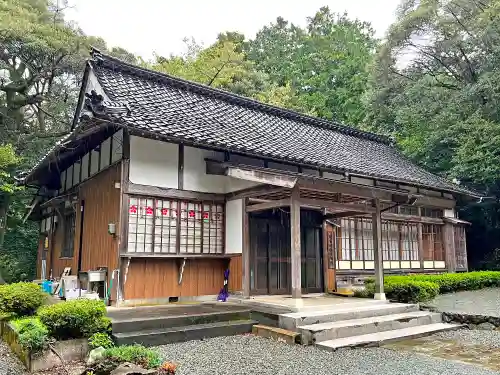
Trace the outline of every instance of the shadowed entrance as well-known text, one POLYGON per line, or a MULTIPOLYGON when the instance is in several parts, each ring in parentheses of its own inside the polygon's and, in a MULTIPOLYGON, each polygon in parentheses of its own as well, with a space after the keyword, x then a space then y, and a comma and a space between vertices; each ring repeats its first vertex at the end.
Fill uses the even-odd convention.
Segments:
MULTIPOLYGON (((268 294, 291 294, 291 274, 290 213, 288 208, 279 208, 250 214, 251 288, 251 294, 255 295, 268 294)), ((301 210, 301 285, 303 293, 315 293, 323 291, 322 256, 322 216, 320 212, 311 210, 301 210)))

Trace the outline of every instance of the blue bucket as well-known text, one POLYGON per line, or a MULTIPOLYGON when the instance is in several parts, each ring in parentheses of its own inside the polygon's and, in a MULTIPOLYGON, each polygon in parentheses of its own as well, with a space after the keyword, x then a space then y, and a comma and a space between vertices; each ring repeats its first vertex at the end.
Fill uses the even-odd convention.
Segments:
POLYGON ((52 294, 52 286, 53 282, 49 280, 45 280, 41 283, 42 289, 43 291, 47 293, 52 294))

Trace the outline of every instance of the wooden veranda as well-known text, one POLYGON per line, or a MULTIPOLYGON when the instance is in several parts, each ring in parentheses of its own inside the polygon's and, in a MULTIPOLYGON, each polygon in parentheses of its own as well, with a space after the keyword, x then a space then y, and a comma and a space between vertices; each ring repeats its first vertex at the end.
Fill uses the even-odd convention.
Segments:
MULTIPOLYGON (((374 267, 375 271, 376 299, 384 299, 383 278, 383 269, 381 228, 382 212, 398 205, 407 204, 429 205, 446 208, 454 206, 454 201, 444 198, 428 197, 401 189, 392 189, 381 186, 368 186, 357 184, 347 181, 335 181, 320 177, 313 177, 296 174, 287 174, 247 169, 242 169, 238 167, 228 167, 226 174, 254 181, 269 182, 266 184, 232 193, 227 196, 227 200, 238 199, 244 199, 243 228, 243 293, 246 297, 250 296, 250 245, 249 214, 261 211, 280 208, 289 210, 290 216, 291 272, 291 293, 293 298, 300 298, 302 293, 301 286, 301 208, 321 211, 323 216, 323 224, 328 220, 356 216, 367 216, 372 218, 373 228, 374 267)), ((328 262, 323 261, 324 282, 326 291, 330 279, 335 277, 334 270, 329 269, 328 262)), ((327 259, 335 255, 327 253, 329 248, 324 243, 323 250, 323 258, 327 259)), ((328 240, 323 235, 323 241, 328 240)))

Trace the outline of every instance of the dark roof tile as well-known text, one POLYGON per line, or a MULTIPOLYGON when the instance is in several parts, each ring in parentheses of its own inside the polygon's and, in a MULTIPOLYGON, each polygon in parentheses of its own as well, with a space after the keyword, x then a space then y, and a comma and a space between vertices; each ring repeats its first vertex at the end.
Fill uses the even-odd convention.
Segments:
POLYGON ((131 127, 173 138, 210 146, 215 146, 245 153, 338 170, 400 182, 462 193, 468 191, 417 166, 392 147, 388 138, 261 103, 226 92, 128 64, 95 51, 91 65, 98 80, 109 99, 115 103, 127 104, 130 109, 129 115, 124 111, 108 111, 109 120, 123 122, 131 127))

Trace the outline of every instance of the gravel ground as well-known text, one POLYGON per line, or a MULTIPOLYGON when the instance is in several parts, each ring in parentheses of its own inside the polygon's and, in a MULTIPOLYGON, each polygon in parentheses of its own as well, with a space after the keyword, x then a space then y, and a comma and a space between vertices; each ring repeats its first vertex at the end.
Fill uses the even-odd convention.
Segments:
POLYGON ((492 349, 500 349, 500 332, 494 330, 492 331, 473 330, 461 329, 462 330, 450 331, 446 331, 438 333, 428 337, 429 340, 454 340, 468 346, 481 345, 487 348, 492 349))
POLYGON ((298 375, 302 374, 327 375, 341 374, 346 375, 363 375, 368 374, 379 375, 453 375, 479 375, 500 374, 480 367, 442 359, 423 356, 412 352, 402 352, 381 348, 349 349, 332 353, 309 346, 290 345, 251 335, 214 338, 201 341, 194 341, 157 347, 165 359, 178 364, 177 375, 237 375, 241 374, 278 375, 298 375))
POLYGON ((473 291, 466 291, 447 294, 439 295, 429 304, 435 307, 440 311, 447 312, 493 316, 500 317, 500 288, 490 288, 473 291))
POLYGON ((0 375, 26 375, 28 374, 24 367, 14 354, 10 350, 10 349, 4 342, 0 340, 0 375))

